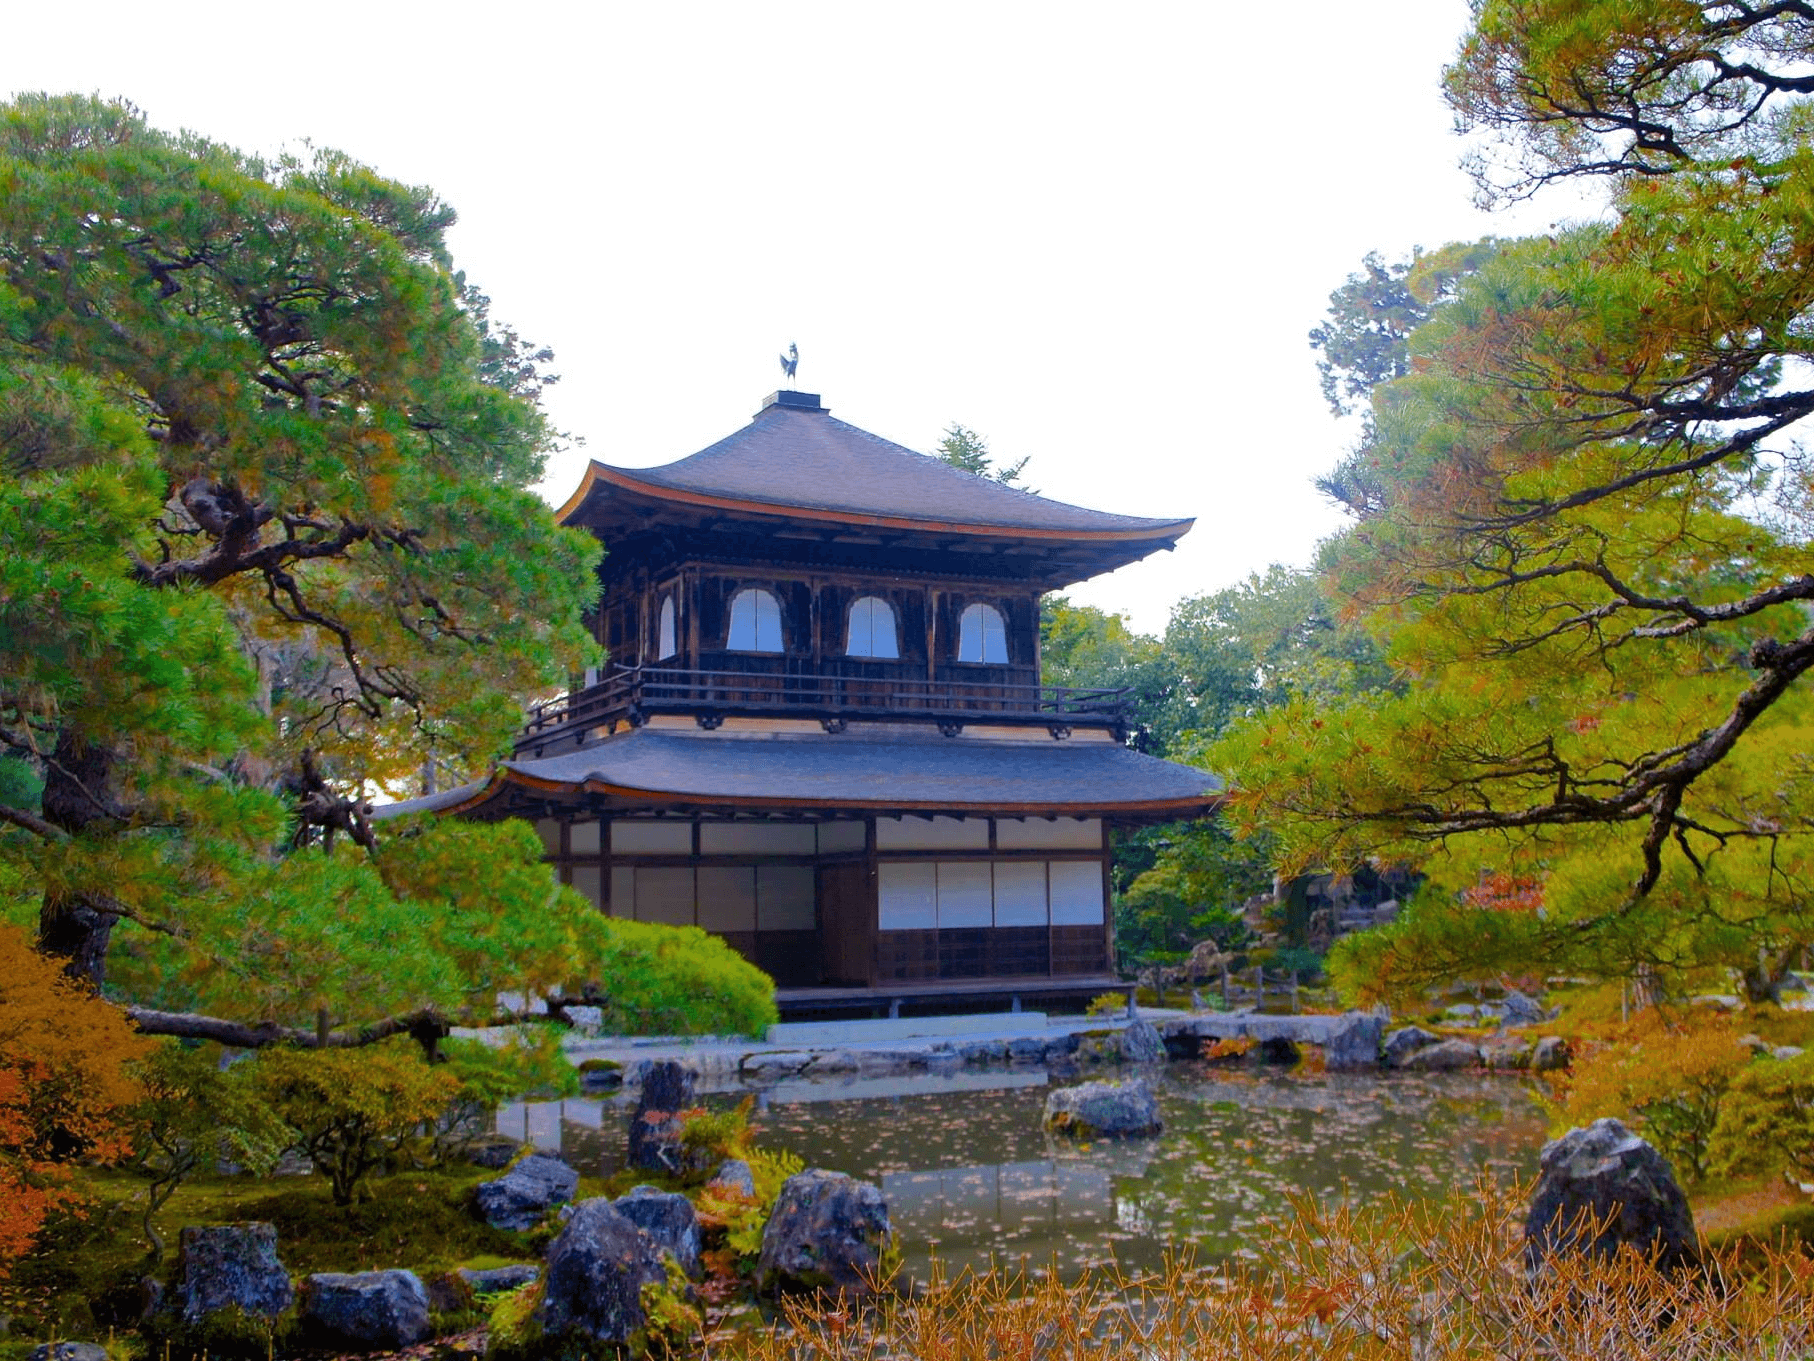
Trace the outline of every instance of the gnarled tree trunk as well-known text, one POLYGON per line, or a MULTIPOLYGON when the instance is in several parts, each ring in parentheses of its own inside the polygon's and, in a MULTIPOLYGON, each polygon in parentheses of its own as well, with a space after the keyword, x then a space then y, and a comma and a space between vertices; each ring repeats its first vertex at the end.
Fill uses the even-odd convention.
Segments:
MULTIPOLYGON (((64 728, 46 768, 42 805, 45 820, 74 836, 119 816, 112 790, 113 754, 108 748, 88 743, 72 729, 64 728)), ((66 974, 99 989, 104 981, 106 960, 112 931, 119 918, 113 900, 104 894, 45 892, 41 905, 37 946, 46 954, 63 960, 66 974)))

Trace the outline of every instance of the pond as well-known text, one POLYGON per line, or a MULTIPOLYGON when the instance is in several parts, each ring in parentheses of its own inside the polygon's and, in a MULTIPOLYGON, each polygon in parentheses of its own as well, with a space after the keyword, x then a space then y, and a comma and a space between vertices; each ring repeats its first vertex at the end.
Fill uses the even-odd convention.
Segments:
MULTIPOLYGON (((1156 1266, 1170 1247, 1188 1244, 1209 1259, 1241 1254, 1266 1217, 1282 1213, 1294 1193, 1373 1199, 1390 1192, 1426 1198, 1471 1185, 1482 1172, 1505 1179, 1533 1177, 1546 1125, 1528 1085, 1512 1077, 1462 1074, 1286 1073, 1172 1063, 1156 1078, 1166 1130, 1158 1139, 1076 1145, 1047 1138, 1040 1126, 1048 1078, 1043 1071, 968 1072, 945 1076, 787 1082, 760 1092, 754 1121, 761 1144, 792 1149, 810 1165, 837 1169, 882 1185, 908 1273, 922 1279, 933 1255, 950 1268, 1056 1263, 1064 1273, 1116 1259, 1125 1267, 1156 1266)), ((621 1168, 630 1102, 620 1099, 521 1104, 500 1111, 499 1130, 565 1156, 587 1173, 621 1168)))

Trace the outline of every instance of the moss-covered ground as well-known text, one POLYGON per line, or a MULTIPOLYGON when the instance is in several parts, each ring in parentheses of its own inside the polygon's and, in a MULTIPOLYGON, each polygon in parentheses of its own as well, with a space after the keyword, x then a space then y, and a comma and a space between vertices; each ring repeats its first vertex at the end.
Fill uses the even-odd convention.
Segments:
MULTIPOLYGON (((276 1225, 281 1260, 291 1274, 407 1267, 427 1279, 459 1266, 480 1268, 540 1258, 546 1235, 497 1231, 472 1214, 473 1187, 498 1172, 457 1165, 371 1179, 366 1198, 351 1206, 334 1206, 326 1180, 316 1176, 198 1178, 180 1188, 153 1221, 168 1248, 156 1275, 167 1275, 174 1263, 178 1230, 185 1225, 257 1220, 276 1225)), ((0 1289, 0 1315, 11 1316, 5 1337, 0 1337, 0 1361, 23 1355, 33 1343, 54 1335, 92 1338, 128 1332, 140 1308, 139 1279, 153 1272, 141 1226, 143 1182, 118 1172, 99 1171, 87 1181, 96 1196, 83 1219, 64 1219, 0 1289)), ((582 1178, 578 1198, 606 1193, 603 1181, 582 1178)))

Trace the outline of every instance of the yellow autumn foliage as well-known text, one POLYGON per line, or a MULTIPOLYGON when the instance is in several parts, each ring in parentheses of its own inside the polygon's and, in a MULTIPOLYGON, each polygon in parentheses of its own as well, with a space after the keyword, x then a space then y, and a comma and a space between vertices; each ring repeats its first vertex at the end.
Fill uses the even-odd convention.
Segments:
POLYGON ((1709 1169, 1709 1145, 1727 1089, 1750 1061, 1732 1019, 1722 1014, 1693 1011, 1673 1015, 1648 1008, 1601 1040, 1583 1043, 1570 1069, 1551 1079, 1555 1098, 1549 1105, 1558 1131, 1614 1116, 1632 1126, 1658 1148, 1682 1177, 1701 1180, 1709 1169))

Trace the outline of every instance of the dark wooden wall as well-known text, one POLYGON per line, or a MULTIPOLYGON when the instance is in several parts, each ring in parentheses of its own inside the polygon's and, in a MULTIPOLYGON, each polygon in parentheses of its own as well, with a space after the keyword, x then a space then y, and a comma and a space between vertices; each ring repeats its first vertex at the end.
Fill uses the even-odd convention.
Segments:
POLYGON ((658 572, 629 567, 607 575, 597 634, 615 663, 654 664, 660 601, 669 592, 676 598, 678 653, 662 663, 677 668, 769 675, 820 675, 883 680, 896 678, 945 682, 1030 685, 1039 683, 1037 594, 1021 585, 1002 582, 924 582, 859 573, 786 572, 740 564, 691 564, 658 572), (780 606, 783 649, 778 655, 726 649, 733 597, 747 587, 771 591, 780 606), (884 599, 895 612, 899 658, 885 659, 846 656, 849 607, 864 595, 884 599), (962 663, 957 660, 962 612, 974 603, 990 604, 1003 615, 1008 661, 1006 665, 962 663))

